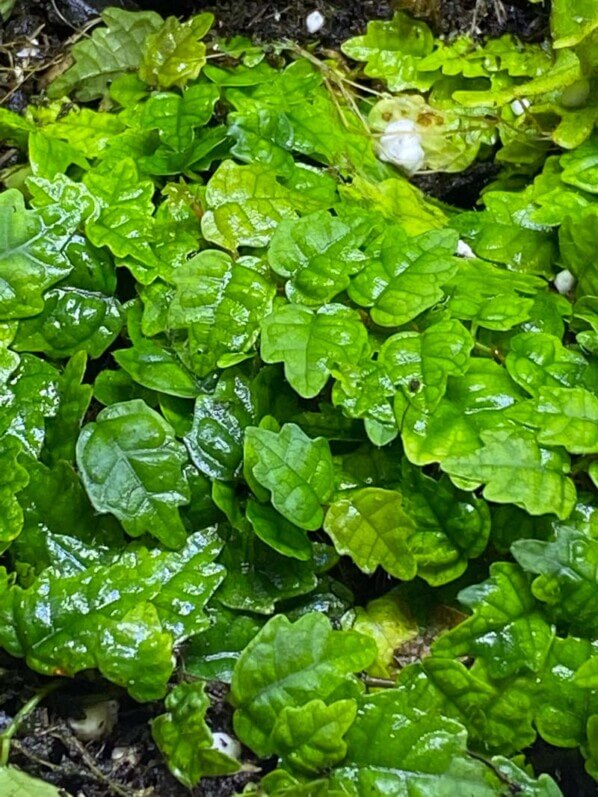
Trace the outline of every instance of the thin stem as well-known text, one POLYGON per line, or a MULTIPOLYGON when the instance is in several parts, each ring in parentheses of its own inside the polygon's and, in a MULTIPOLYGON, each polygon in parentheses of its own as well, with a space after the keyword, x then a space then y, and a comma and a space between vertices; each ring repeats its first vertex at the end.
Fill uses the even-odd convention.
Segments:
POLYGON ((393 688, 396 686, 396 682, 391 679, 384 678, 364 675, 362 678, 363 681, 366 686, 372 688, 393 688))
POLYGON ((23 722, 38 706, 46 697, 62 685, 62 680, 56 680, 50 682, 25 703, 17 713, 8 727, 0 733, 0 766, 6 766, 9 760, 11 741, 23 722))

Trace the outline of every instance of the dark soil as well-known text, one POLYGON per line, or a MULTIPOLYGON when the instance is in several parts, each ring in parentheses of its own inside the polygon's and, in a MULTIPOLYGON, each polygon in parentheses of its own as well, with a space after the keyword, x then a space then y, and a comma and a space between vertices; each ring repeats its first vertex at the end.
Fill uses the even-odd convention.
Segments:
MULTIPOLYGON (((549 8, 522 0, 510 4, 497 0, 267 0, 31 0, 18 1, 10 21, 0 28, 0 85, 0 103, 19 111, 41 90, 37 78, 62 55, 65 45, 107 5, 134 9, 154 9, 164 14, 187 14, 204 9, 215 12, 219 34, 227 36, 243 34, 262 42, 286 38, 305 44, 312 43, 305 25, 306 15, 318 8, 327 21, 318 38, 317 46, 331 49, 347 38, 363 32, 369 20, 389 18, 397 7, 427 19, 437 32, 450 36, 464 31, 480 37, 514 33, 525 39, 539 39, 546 33, 549 8), (25 47, 31 50, 26 56, 18 55, 25 47)), ((192 791, 181 786, 165 768, 151 737, 149 721, 163 709, 160 704, 138 705, 120 690, 92 676, 81 676, 53 695, 24 722, 11 747, 11 763, 77 797, 225 797, 241 792, 247 783, 261 774, 251 770, 255 762, 247 750, 243 761, 250 770, 231 777, 205 780, 192 791), (119 721, 113 732, 103 741, 82 743, 73 733, 66 719, 80 711, 80 702, 92 693, 114 697, 119 705, 119 721)), ((528 753, 537 770, 552 773, 567 797, 589 797, 596 794, 595 783, 584 773, 582 758, 576 750, 560 751, 538 742, 528 753)), ((474 205, 483 186, 494 176, 493 165, 481 163, 458 175, 425 175, 417 179, 421 188, 447 202, 465 207, 474 205)), ((0 662, 0 731, 10 723, 15 714, 45 681, 6 655, 0 662)), ((213 730, 230 731, 231 711, 226 699, 227 686, 217 683, 210 686, 213 705, 208 718, 213 730)), ((0 155, 0 165, 6 165, 6 152, 0 155)))

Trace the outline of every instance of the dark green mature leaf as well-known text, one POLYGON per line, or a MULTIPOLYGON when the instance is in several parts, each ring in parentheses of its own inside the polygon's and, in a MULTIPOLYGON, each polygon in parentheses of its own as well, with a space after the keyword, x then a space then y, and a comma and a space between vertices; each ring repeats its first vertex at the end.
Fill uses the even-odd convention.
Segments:
POLYGON ((62 358, 70 356, 80 351, 85 352, 92 358, 98 358, 113 342, 122 328, 123 318, 122 308, 118 300, 112 297, 77 289, 59 287, 48 291, 44 296, 45 305, 42 313, 32 318, 22 320, 19 324, 18 332, 13 345, 16 351, 42 352, 53 358, 62 358))
POLYGON ((586 691, 575 675, 598 651, 598 646, 590 641, 573 637, 562 639, 557 637, 554 641, 549 653, 545 669, 542 675, 540 689, 540 699, 536 701, 535 723, 541 736, 550 744, 562 747, 573 747, 584 744, 586 740, 586 728, 589 717, 598 713, 598 693, 586 691))
POLYGON ((290 521, 303 529, 315 530, 321 527, 324 516, 323 506, 331 496, 334 484, 332 459, 328 442, 323 438, 310 439, 296 424, 285 424, 278 433, 262 428, 248 427, 245 433, 245 467, 256 481, 270 493, 273 507, 290 521))
POLYGON ((260 539, 279 553, 303 561, 309 561, 312 557, 312 546, 304 530, 290 522, 272 507, 250 500, 247 504, 246 515, 256 534, 260 539))
POLYGON ((550 614, 556 621, 567 621, 572 632, 593 636, 598 628, 597 612, 598 600, 598 583, 596 567, 598 560, 598 542, 576 530, 563 527, 558 529, 555 540, 548 542, 537 540, 518 540, 512 547, 513 555, 526 571, 539 574, 532 584, 533 594, 550 607, 550 614))
POLYGON ((491 767, 468 753, 466 729, 458 721, 432 713, 424 714, 405 705, 405 696, 399 689, 390 689, 360 699, 358 718, 346 736, 348 751, 342 766, 332 772, 331 781, 342 793, 357 797, 364 794, 381 797, 390 793, 399 797, 408 797, 412 794, 431 795, 467 794, 476 797, 506 796, 512 793, 511 786, 533 797, 559 797, 560 791, 552 779, 544 775, 537 782, 507 759, 494 758, 491 767))
POLYGON ((473 616, 440 637, 433 645, 434 654, 440 656, 453 656, 472 655, 482 659, 491 677, 502 678, 526 669, 538 672, 544 665, 554 634, 541 609, 532 594, 528 577, 514 564, 499 562, 491 566, 491 576, 489 580, 477 585, 469 587, 459 593, 460 602, 473 609, 473 616))
POLYGON ((290 301, 312 305, 328 302, 349 286, 350 276, 361 270, 366 262, 366 255, 358 249, 365 236, 337 217, 325 211, 319 211, 294 221, 283 221, 274 233, 268 253, 270 267, 281 276, 287 278, 286 293, 290 301))
POLYGON ((181 88, 191 80, 197 78, 206 61, 206 46, 200 41, 212 26, 214 19, 213 14, 205 13, 193 17, 185 22, 181 22, 175 17, 169 17, 159 29, 148 35, 143 51, 139 72, 141 79, 150 85, 165 89, 175 86, 181 88))
POLYGON ((0 642, 12 655, 25 656, 29 666, 41 673, 71 676, 82 670, 97 667, 104 676, 127 689, 138 700, 152 700, 163 696, 174 665, 173 645, 203 630, 208 624, 203 608, 223 577, 223 568, 212 563, 221 546, 212 529, 190 536, 184 549, 176 553, 132 547, 112 563, 91 566, 81 573, 62 575, 55 569, 45 570, 29 589, 6 585, 0 595, 0 612, 12 622, 0 635, 0 642))
POLYGON ((233 480, 240 475, 243 456, 243 443, 245 429, 257 420, 254 400, 249 382, 241 373, 225 372, 219 381, 213 394, 200 395, 196 400, 192 427, 189 433, 185 435, 185 442, 191 458, 196 467, 209 478, 227 481, 233 480))
POLYGON ((74 461, 76 445, 81 425, 88 410, 92 396, 92 386, 83 383, 88 363, 84 352, 78 352, 66 363, 59 382, 60 402, 56 413, 46 420, 45 446, 42 455, 45 462, 55 463, 61 460, 74 461))
POLYGON ((274 613, 277 603, 282 601, 311 593, 318 584, 313 560, 301 561, 278 553, 269 545, 265 544, 248 527, 239 532, 230 536, 219 560, 226 567, 227 575, 217 594, 218 598, 227 608, 267 615, 274 613))
POLYGON ((60 404, 60 374, 52 365, 30 354, 24 354, 17 365, 0 372, 0 439, 6 435, 12 435, 21 441, 25 451, 36 456, 40 454, 45 438, 46 420, 57 415, 60 404))
POLYGON ((399 688, 405 691, 412 707, 431 714, 440 714, 457 720, 467 728, 471 740, 480 750, 509 754, 526 747, 535 740, 536 732, 532 724, 537 696, 534 682, 530 677, 512 678, 492 683, 477 664, 471 671, 460 662, 431 656, 420 664, 414 664, 401 671, 398 681, 399 688))
POLYGON ((222 358, 231 353, 246 352, 258 338, 260 321, 270 313, 276 288, 255 258, 241 258, 235 261, 229 255, 216 250, 205 250, 178 268, 172 276, 176 291, 167 310, 167 323, 171 329, 189 329, 190 354, 194 368, 202 376, 214 369, 222 358))
POLYGON ((143 46, 149 34, 158 30, 163 24, 162 18, 154 12, 133 13, 117 8, 107 8, 101 16, 107 27, 97 28, 90 37, 84 39, 74 46, 73 53, 76 63, 60 76, 50 85, 49 94, 52 98, 59 98, 72 92, 79 101, 88 101, 101 97, 105 92, 110 82, 129 70, 137 68, 141 62, 143 46))
POLYGON ((40 313, 44 305, 43 292, 68 275, 72 266, 65 252, 70 236, 74 233, 78 220, 56 204, 35 210, 26 209, 22 194, 15 189, 4 192, 0 201, 0 319, 5 320, 22 318, 40 313))
MULTIPOLYGON (((259 755, 268 756, 277 751, 277 732, 288 738, 287 723, 292 720, 283 710, 304 708, 310 701, 319 700, 330 706, 340 699, 356 698, 364 688, 352 674, 368 666, 376 658, 376 646, 369 638, 352 631, 333 631, 326 617, 310 612, 292 624, 282 614, 271 619, 244 651, 238 661, 232 678, 231 699, 235 707, 234 726, 238 737, 259 755)), ((301 719, 307 723, 305 710, 301 719)))
POLYGON ((166 759, 169 768, 175 777, 188 788, 195 786, 202 777, 231 774, 239 769, 239 763, 215 748, 212 734, 205 720, 205 716, 210 704, 210 698, 205 694, 203 682, 180 684, 172 689, 165 701, 166 713, 160 715, 151 721, 152 736, 166 759))
POLYGON ((29 475, 26 469, 22 467, 18 460, 22 447, 20 441, 10 435, 4 435, 0 440, 0 552, 4 552, 21 531, 23 524, 23 512, 18 499, 18 495, 27 485, 29 481, 29 475))
POLYGON ((173 429, 159 414, 152 410, 140 399, 110 406, 100 412, 95 423, 88 424, 82 431, 77 444, 77 461, 85 487, 94 506, 100 512, 110 512, 118 518, 131 537, 150 533, 168 547, 177 548, 184 543, 186 533, 177 508, 189 501, 189 488, 182 468, 187 459, 184 446, 175 440, 173 429))
POLYGON ((448 229, 428 232, 411 239, 401 227, 388 227, 379 246, 373 246, 369 261, 361 273, 354 278, 349 289, 349 295, 357 304, 371 308, 372 319, 381 326, 392 327, 406 323, 437 302, 444 295, 439 287, 448 282, 457 270, 458 260, 452 256, 456 248, 457 234, 448 229))
POLYGON ((262 321, 261 355, 264 361, 269 363, 284 362, 285 376, 294 389, 304 398, 313 398, 321 391, 335 367, 352 364, 360 360, 368 349, 367 331, 357 312, 340 304, 326 304, 316 311, 298 304, 288 304, 276 309, 262 321))

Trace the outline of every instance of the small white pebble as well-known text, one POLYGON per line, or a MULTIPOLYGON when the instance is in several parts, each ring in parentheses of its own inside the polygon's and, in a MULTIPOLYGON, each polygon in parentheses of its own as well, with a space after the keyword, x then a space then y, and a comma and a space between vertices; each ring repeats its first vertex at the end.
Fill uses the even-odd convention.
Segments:
POLYGON ((425 160, 425 154, 422 147, 420 135, 416 130, 416 125, 413 120, 405 118, 390 122, 380 138, 378 154, 381 160, 392 163, 404 169, 411 174, 422 168, 425 160))
POLYGON ((141 757, 138 749, 132 746, 131 747, 123 746, 117 746, 112 750, 111 757, 112 762, 118 766, 123 766, 127 765, 132 767, 138 765, 141 757))
POLYGON ((241 758, 242 749, 240 744, 237 739, 224 732, 213 732, 213 741, 212 748, 219 751, 232 758, 237 760, 241 758))
POLYGON ((106 700, 83 708, 85 715, 83 719, 69 718, 68 723, 76 736, 83 741, 97 741, 109 735, 117 723, 118 715, 118 703, 114 700, 106 700))
POLYGON ((575 286, 575 276, 568 270, 566 269, 559 272, 555 277, 553 282, 557 291, 562 295, 569 294, 575 286))
POLYGON ((470 246, 463 240, 459 240, 457 246, 456 255, 466 258, 475 258, 475 254, 470 246))
POLYGON ((321 30, 325 23, 325 19, 321 12, 316 10, 309 14, 306 18, 306 25, 307 29, 310 34, 314 34, 321 30))
POLYGON ((510 105, 511 109, 515 116, 520 116, 524 114, 526 109, 530 107, 530 101, 524 98, 520 100, 516 100, 512 101, 510 105))

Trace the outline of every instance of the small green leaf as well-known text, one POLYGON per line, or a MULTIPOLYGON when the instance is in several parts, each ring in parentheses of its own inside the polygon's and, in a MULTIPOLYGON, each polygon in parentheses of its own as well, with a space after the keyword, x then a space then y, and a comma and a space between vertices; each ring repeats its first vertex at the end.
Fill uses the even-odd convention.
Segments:
POLYGON ((433 655, 454 657, 466 655, 476 656, 483 660, 491 677, 502 678, 526 669, 537 672, 543 667, 553 639, 554 631, 546 620, 531 591, 528 577, 514 564, 499 562, 492 565, 490 579, 480 584, 466 588, 459 593, 459 600, 474 611, 472 616, 439 638, 433 645, 433 655))
POLYGON ((341 498, 331 505, 326 516, 324 527, 340 554, 348 554, 362 571, 372 574, 379 565, 389 574, 403 580, 410 580, 416 575, 417 565, 410 549, 409 539, 415 530, 415 525, 405 510, 401 494, 395 491, 373 488, 367 488, 357 491, 347 498, 341 498))
POLYGON ((315 530, 321 527, 324 516, 322 505, 330 498, 333 487, 333 465, 328 442, 323 438, 310 439, 296 424, 284 424, 280 432, 249 426, 245 433, 245 467, 259 484, 270 492, 274 508, 292 523, 306 530, 315 530))
POLYGON ((325 211, 320 211, 308 215, 298 220, 281 222, 274 234, 268 252, 270 267, 281 276, 287 278, 286 293, 290 301, 313 305, 328 302, 349 286, 351 276, 362 269, 367 257, 358 248, 364 238, 339 218, 325 211))
POLYGON ((376 658, 376 647, 373 641, 353 631, 333 631, 327 618, 311 612, 292 624, 283 614, 272 618, 245 649, 236 665, 232 680, 231 699, 235 707, 234 728, 239 738, 259 755, 265 757, 277 752, 275 731, 283 710, 302 707, 311 701, 320 700, 330 705, 343 698, 347 699, 359 695, 363 687, 352 674, 368 666, 376 658))
POLYGON ((582 382, 588 361, 578 352, 564 346, 558 338, 552 335, 535 332, 526 332, 512 337, 505 363, 510 376, 532 396, 538 396, 540 389, 544 387, 576 387, 582 382))
POLYGON ((507 415, 521 424, 538 430, 537 439, 541 444, 551 446, 562 446, 574 454, 589 454, 598 453, 598 398, 583 387, 541 387, 536 398, 518 404, 508 410, 507 415))
POLYGON ((202 777, 232 774, 239 769, 239 763, 214 747, 212 734, 205 720, 205 716, 210 704, 210 698, 205 694, 203 682, 181 683, 172 689, 165 701, 166 713, 160 715, 151 721, 152 736, 165 758, 171 772, 186 788, 191 788, 198 784, 202 777))
POLYGON ((567 475, 570 471, 570 458, 560 449, 547 449, 539 444, 534 434, 521 428, 487 430, 480 433, 483 447, 469 454, 449 456, 442 461, 442 467, 454 481, 466 482, 469 488, 484 484, 484 498, 501 503, 512 503, 525 509, 532 515, 555 513, 561 520, 568 517, 575 503, 576 493, 574 483, 567 475))
POLYGON ((360 360, 368 349, 367 331, 357 312, 339 304, 327 304, 315 311, 302 305, 288 304, 276 309, 262 321, 261 355, 264 361, 269 363, 284 362, 285 376, 297 393, 305 398, 313 398, 323 389, 334 367, 351 364, 360 360))
POLYGON ((273 507, 250 500, 247 504, 246 515, 255 532, 260 539, 279 553, 302 561, 309 561, 312 557, 312 546, 304 530, 290 522, 276 511, 273 507))
POLYGON ((187 459, 183 445, 175 440, 172 427, 157 413, 139 399, 110 406, 98 414, 96 422, 83 427, 77 445, 77 461, 85 487, 94 506, 100 512, 110 512, 118 518, 131 536, 139 536, 148 532, 169 547, 176 548, 184 543, 186 535, 178 510, 179 506, 189 501, 189 489, 182 469, 187 459))
POLYGON ((23 526, 23 512, 17 496, 27 485, 29 481, 29 474, 19 463, 18 458, 22 448, 21 443, 14 437, 7 435, 0 438, 0 552, 4 552, 19 534, 23 526))
POLYGON ((48 94, 52 98, 59 98, 72 92, 79 101, 86 102, 102 97, 110 83, 122 74, 139 66, 145 41, 150 34, 160 29, 163 23, 162 17, 153 12, 130 12, 117 8, 107 8, 102 15, 102 19, 106 26, 95 29, 90 37, 85 38, 73 47, 73 56, 76 63, 51 83, 48 94))
POLYGON ((266 167, 258 165, 240 166, 228 160, 222 163, 208 183, 206 194, 207 210, 201 220, 202 232, 207 240, 233 252, 240 246, 262 247, 268 244, 277 225, 284 219, 296 218, 296 214, 287 189, 277 181, 275 172, 266 167))
POLYGON ((175 17, 169 17, 159 29, 147 36, 139 71, 140 78, 150 85, 165 89, 175 86, 182 88, 191 80, 197 78, 206 61, 206 46, 201 41, 213 24, 214 18, 212 14, 204 13, 193 17, 185 22, 181 22, 175 17))
POLYGON ((144 338, 140 335, 135 337, 134 344, 131 348, 116 350, 113 354, 114 359, 133 380, 147 389, 182 398, 193 398, 198 395, 200 388, 198 383, 194 376, 184 365, 176 353, 161 345, 157 340, 144 338))
POLYGON ((205 250, 178 268, 172 276, 176 291, 168 309, 167 318, 169 327, 173 329, 189 329, 192 362, 200 375, 205 375, 215 368, 219 359, 230 353, 245 352, 250 348, 258 337, 260 321, 270 313, 275 293, 275 286, 253 258, 244 258, 234 261, 228 254, 215 250, 205 250))
POLYGON ((282 709, 272 732, 272 745, 288 768, 312 776, 331 766, 340 762, 345 757, 347 746, 342 738, 354 721, 357 711, 356 700, 339 700, 327 706, 324 701, 317 699, 298 707, 287 706, 282 709))
POLYGON ((598 580, 596 567, 598 563, 598 542, 575 529, 560 527, 557 532, 554 541, 546 542, 538 540, 520 540, 514 543, 511 550, 518 562, 526 571, 539 574, 532 584, 533 594, 550 607, 550 614, 557 621, 566 621, 573 633, 594 635, 598 628, 598 580))
POLYGON ((457 270, 458 260, 453 255, 457 241, 456 233, 448 229, 428 232, 414 238, 409 237, 401 227, 389 227, 379 245, 372 248, 370 258, 364 269, 353 280, 349 289, 349 295, 357 304, 371 308, 372 319, 381 326, 392 327, 406 323, 437 302, 443 295, 440 286, 448 282, 457 270))

